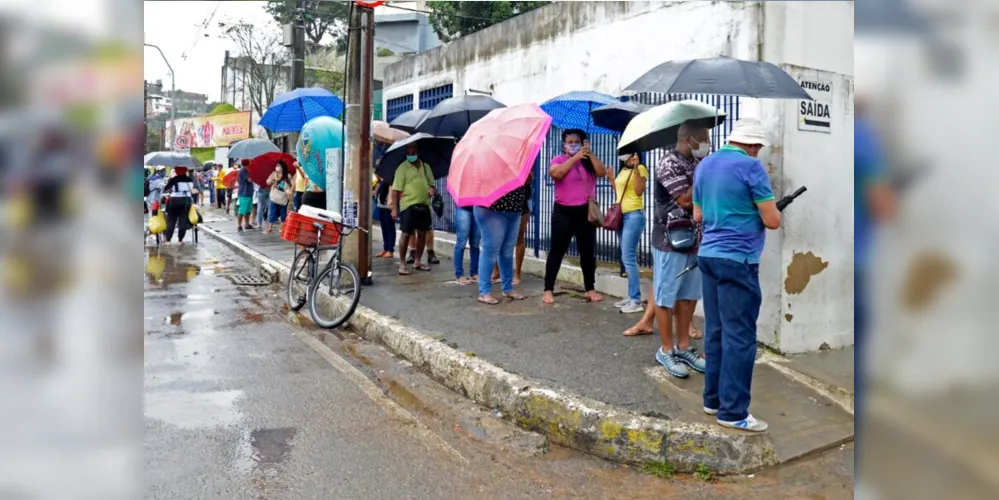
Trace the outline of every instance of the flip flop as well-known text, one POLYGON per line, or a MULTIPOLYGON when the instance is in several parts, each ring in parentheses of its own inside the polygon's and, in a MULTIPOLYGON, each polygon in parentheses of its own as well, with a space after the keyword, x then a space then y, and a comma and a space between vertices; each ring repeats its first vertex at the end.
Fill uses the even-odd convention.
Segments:
POLYGON ((508 294, 504 294, 505 297, 511 300, 523 300, 527 297, 517 292, 512 292, 508 294))
POLYGON ((415 266, 415 269, 422 271, 428 271, 428 272, 432 270, 430 266, 423 264, 415 266))
POLYGON ((489 298, 479 297, 478 300, 481 304, 482 303, 490 305, 495 305, 499 304, 499 301, 494 298, 490 297, 489 298))
POLYGON ((692 328, 688 336, 692 339, 702 339, 703 337, 703 332, 694 328, 692 328))
POLYGON ((408 269, 399 269, 398 274, 402 276, 405 276, 413 274, 411 273, 413 272, 408 269))
POLYGON ((633 327, 623 331, 623 335, 627 337, 633 337, 637 336, 650 335, 654 333, 652 330, 640 330, 633 327))

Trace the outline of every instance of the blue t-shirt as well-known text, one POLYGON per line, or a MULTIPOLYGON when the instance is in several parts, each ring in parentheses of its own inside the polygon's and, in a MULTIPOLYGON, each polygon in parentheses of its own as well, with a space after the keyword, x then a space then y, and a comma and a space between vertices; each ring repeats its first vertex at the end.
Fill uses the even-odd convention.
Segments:
POLYGON ((251 180, 248 168, 240 168, 238 175, 238 188, 237 197, 252 197, 254 194, 254 184, 251 180))
POLYGON ((855 122, 855 140, 854 144, 855 156, 855 264, 862 267, 866 262, 873 237, 873 223, 871 219, 867 194, 871 184, 883 178, 884 171, 876 136, 873 128, 870 123, 858 118, 855 122))
POLYGON ((775 199, 767 173, 760 160, 750 156, 741 149, 727 144, 700 162, 694 173, 693 203, 700 207, 702 213, 703 235, 697 256, 724 258, 758 265, 765 241, 765 229, 756 203, 775 199))

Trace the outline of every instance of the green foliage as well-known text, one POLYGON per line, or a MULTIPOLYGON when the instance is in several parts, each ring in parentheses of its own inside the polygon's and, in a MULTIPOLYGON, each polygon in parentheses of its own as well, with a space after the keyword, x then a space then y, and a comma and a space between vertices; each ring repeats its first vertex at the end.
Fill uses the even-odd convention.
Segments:
POLYGON ((396 54, 388 48, 382 47, 376 51, 376 55, 379 57, 388 57, 393 56, 396 54))
POLYGON ((231 105, 227 103, 220 103, 213 108, 209 114, 209 116, 228 113, 240 111, 238 109, 231 105))
POLYGON ((697 469, 694 473, 694 477, 699 480, 705 482, 711 481, 714 477, 714 475, 706 465, 702 463, 698 465, 697 469))
POLYGON ((343 94, 345 79, 343 73, 334 71, 315 69, 307 69, 305 71, 305 87, 321 87, 339 95, 343 94))
POLYGON ((643 473, 665 479, 669 479, 673 477, 675 473, 675 468, 667 462, 663 461, 650 461, 643 464, 641 469, 643 473))
POLYGON ((277 22, 282 24, 294 22, 296 3, 300 3, 303 9, 303 15, 306 39, 310 43, 306 46, 318 47, 326 35, 331 35, 333 39, 333 45, 341 49, 346 46, 347 26, 349 22, 350 2, 336 1, 308 1, 283 0, 268 2, 265 9, 277 22))
POLYGON ((200 162, 203 163, 214 160, 215 148, 190 148, 190 155, 200 162))
POLYGON ((548 4, 548 1, 491 1, 487 2, 467 1, 428 1, 427 5, 432 11, 429 18, 431 24, 440 39, 445 42, 470 34, 523 13, 530 11, 548 4))

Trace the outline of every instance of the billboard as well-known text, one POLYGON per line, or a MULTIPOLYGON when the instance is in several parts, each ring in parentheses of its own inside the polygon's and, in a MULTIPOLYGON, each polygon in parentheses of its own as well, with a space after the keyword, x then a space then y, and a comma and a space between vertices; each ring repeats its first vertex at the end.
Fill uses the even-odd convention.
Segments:
POLYGON ((251 111, 246 111, 235 112, 210 116, 183 118, 176 119, 177 142, 173 140, 171 122, 167 120, 165 130, 167 148, 177 150, 187 150, 191 148, 226 147, 233 142, 251 137, 251 111))

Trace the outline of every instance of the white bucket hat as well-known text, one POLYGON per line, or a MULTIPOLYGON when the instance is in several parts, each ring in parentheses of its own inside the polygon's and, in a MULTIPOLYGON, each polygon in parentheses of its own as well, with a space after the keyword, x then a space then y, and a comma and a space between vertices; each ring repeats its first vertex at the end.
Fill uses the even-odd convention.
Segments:
POLYGON ((767 146, 770 144, 766 141, 762 123, 757 119, 749 118, 745 118, 737 121, 733 127, 727 139, 730 142, 749 145, 760 145, 767 146))

